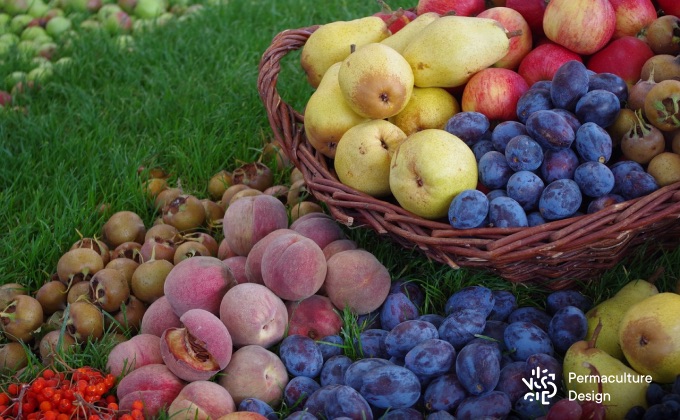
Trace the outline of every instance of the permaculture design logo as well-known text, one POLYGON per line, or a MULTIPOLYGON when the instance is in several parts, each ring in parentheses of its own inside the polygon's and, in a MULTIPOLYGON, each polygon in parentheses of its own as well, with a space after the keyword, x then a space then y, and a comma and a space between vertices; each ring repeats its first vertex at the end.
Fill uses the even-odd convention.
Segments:
POLYGON ((555 373, 548 373, 547 369, 541 370, 538 366, 531 371, 532 375, 529 379, 521 378, 530 391, 524 395, 524 399, 530 401, 535 401, 539 402, 543 405, 550 405, 550 399, 556 395, 557 391, 557 387, 555 383, 555 373))

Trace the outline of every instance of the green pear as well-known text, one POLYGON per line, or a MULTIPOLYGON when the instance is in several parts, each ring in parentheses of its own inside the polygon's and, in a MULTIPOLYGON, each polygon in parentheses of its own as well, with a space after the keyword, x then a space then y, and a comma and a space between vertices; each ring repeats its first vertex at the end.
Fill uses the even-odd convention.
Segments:
POLYGON ((311 145, 319 152, 330 158, 334 158, 337 145, 344 133, 350 128, 368 119, 355 113, 344 98, 340 89, 338 78, 341 62, 338 62, 330 67, 323 77, 317 89, 312 93, 305 107, 304 126, 306 136, 311 145))
POLYGON ((409 135, 421 130, 430 128, 443 129, 448 121, 452 116, 460 111, 460 105, 457 99, 450 93, 446 89, 435 87, 424 88, 414 87, 409 101, 403 110, 389 119, 389 121, 396 125, 409 135))
POLYGON ((646 391, 651 380, 650 376, 641 375, 637 372, 599 348, 594 346, 601 328, 596 328, 593 338, 588 341, 583 340, 575 342, 565 353, 563 364, 564 379, 568 399, 584 401, 589 400, 602 403, 606 411, 606 419, 623 419, 628 411, 636 405, 647 407, 646 396, 646 391))
POLYGON ((339 180, 344 184, 359 191, 375 197, 383 197, 390 194, 389 177, 391 158, 398 146, 406 139, 407 135, 397 126, 383 119, 374 119, 357 125, 346 131, 337 146, 334 162, 335 170, 339 180))
POLYGON ((655 285, 642 279, 638 279, 629 282, 624 286, 612 297, 600 303, 591 309, 586 314, 586 318, 588 322, 588 332, 585 338, 587 340, 591 339, 598 324, 602 324, 595 346, 604 351, 614 358, 624 361, 625 357, 623 352, 619 343, 619 325, 624 315, 632 305, 643 300, 648 297, 658 293, 658 290, 655 285))
POLYGON ((653 295, 629 307, 620 323, 619 340, 623 352, 629 364, 638 372, 649 375, 657 382, 664 383, 672 383, 680 373, 680 294, 666 292, 653 295))
POLYGON ((370 43, 379 42, 388 37, 390 33, 385 22, 378 16, 369 16, 348 21, 338 21, 325 24, 317 28, 308 38, 301 51, 301 65, 307 76, 308 81, 312 87, 318 87, 322 77, 330 66, 345 59, 351 52, 352 46, 359 47, 370 43))
POLYGON ((393 34, 380 42, 391 47, 401 54, 408 44, 419 34, 422 29, 441 16, 435 12, 426 12, 418 16, 397 32, 393 34))
POLYGON ((428 219, 438 219, 446 216, 452 199, 463 190, 476 188, 478 177, 477 163, 473 152, 459 137, 440 129, 425 129, 411 135, 401 144, 393 155, 390 168, 390 189, 401 207, 421 217, 428 219))
POLYGON ((413 73, 410 66, 403 56, 390 47, 380 43, 371 43, 357 49, 343 61, 338 74, 338 80, 343 96, 353 110, 358 114, 367 118, 376 119, 388 118, 400 112, 407 104, 411 96, 414 84, 413 73))
POLYGON ((509 34, 499 22, 493 19, 462 16, 442 16, 423 28, 418 35, 404 48, 403 55, 410 64, 414 73, 416 86, 423 87, 441 87, 448 88, 460 86, 466 83, 473 74, 494 64, 508 53, 510 43, 509 34))

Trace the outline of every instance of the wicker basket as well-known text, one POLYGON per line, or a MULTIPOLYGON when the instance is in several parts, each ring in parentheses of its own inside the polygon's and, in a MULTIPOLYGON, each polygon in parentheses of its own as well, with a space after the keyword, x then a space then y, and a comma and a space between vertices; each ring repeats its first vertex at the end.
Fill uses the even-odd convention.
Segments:
POLYGON ((429 221, 414 215, 392 202, 381 200, 359 192, 340 183, 333 171, 332 162, 313 148, 304 136, 304 116, 283 101, 277 90, 277 83, 281 67, 280 62, 288 53, 302 48, 308 38, 319 26, 283 31, 277 35, 262 56, 259 69, 258 87, 274 136, 281 144, 295 166, 301 170, 309 190, 315 198, 324 203, 336 220, 348 226, 365 226, 407 248, 417 248, 430 258, 455 268, 462 267, 482 268, 493 272, 511 282, 538 282, 553 290, 571 288, 577 280, 593 280, 627 256, 640 250, 644 243, 647 251, 676 248, 680 242, 680 182, 662 188, 647 196, 610 206, 596 213, 556 221, 530 228, 481 228, 466 230, 453 229, 446 221, 429 221))

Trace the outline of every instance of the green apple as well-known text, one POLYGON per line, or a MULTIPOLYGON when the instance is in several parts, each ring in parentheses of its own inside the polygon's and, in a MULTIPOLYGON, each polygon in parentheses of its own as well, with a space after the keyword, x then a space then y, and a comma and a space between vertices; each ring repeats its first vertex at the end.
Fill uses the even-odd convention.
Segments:
POLYGON ((389 183, 391 191, 401 207, 421 217, 428 219, 438 219, 446 216, 452 199, 463 190, 476 188, 478 175, 476 159, 470 148, 458 137, 441 129, 425 129, 411 135, 398 147, 391 160, 389 183))
POLYGON ((20 35, 21 40, 34 40, 43 36, 49 37, 45 29, 40 26, 32 26, 24 28, 20 35))
POLYGON ((28 9, 27 14, 28 14, 34 17, 43 17, 50 10, 50 6, 49 6, 41 0, 32 0, 28 9))
POLYGON ((122 11, 121 7, 116 4, 105 4, 98 10, 97 14, 97 18, 102 22, 106 20, 107 17, 111 15, 119 12, 122 11))
POLYGON ((14 16, 10 22, 10 31, 18 35, 22 33, 23 31, 34 18, 27 14, 20 14, 14 16))
POLYGON ((18 83, 26 80, 27 74, 26 72, 22 71, 15 71, 6 76, 5 79, 5 84, 8 90, 10 90, 18 83))
POLYGON ((31 57, 35 56, 38 50, 38 45, 35 41, 31 40, 21 40, 17 45, 17 49, 19 53, 25 57, 31 57))
POLYGON ((61 16, 55 16, 48 21, 45 28, 47 34, 56 39, 60 38, 64 33, 72 28, 72 22, 69 18, 61 16))
POLYGON ((8 33, 9 29, 9 24, 12 18, 9 14, 5 13, 0 13, 0 34, 8 33))
POLYGON ((5 0, 4 5, 4 11, 9 14, 13 16, 27 13, 30 5, 28 0, 5 0))
POLYGON ((109 15, 102 21, 102 25, 105 30, 111 34, 127 33, 131 30, 132 26, 132 21, 129 15, 120 9, 119 11, 109 15))
POLYGON ((672 383, 680 372, 680 294, 665 292, 651 296, 631 306, 621 320, 619 327, 619 341, 624 354, 631 367, 640 374, 651 375, 653 380, 660 383, 672 383))
POLYGON ((142 19, 153 19, 158 17, 167 10, 167 4, 162 0, 138 0, 133 12, 134 15, 142 19))
POLYGON ((0 43, 5 43, 9 45, 17 45, 20 40, 19 36, 17 34, 13 33, 8 33, 0 35, 0 43))

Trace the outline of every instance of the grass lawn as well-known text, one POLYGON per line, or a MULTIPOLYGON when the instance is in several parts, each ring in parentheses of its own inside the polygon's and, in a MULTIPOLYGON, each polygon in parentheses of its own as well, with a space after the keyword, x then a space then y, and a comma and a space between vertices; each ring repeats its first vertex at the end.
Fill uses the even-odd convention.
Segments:
MULTIPOLYGON (((328 22, 357 18, 374 13, 379 7, 372 0, 337 0, 326 2, 303 0, 232 0, 221 6, 209 6, 208 11, 182 22, 172 22, 151 32, 136 37, 131 51, 119 48, 109 36, 92 33, 74 41, 66 51, 72 58, 72 65, 57 72, 41 90, 17 100, 29 113, 0 111, 0 284, 19 282, 35 292, 55 272, 58 258, 82 236, 99 236, 104 222, 117 210, 137 211, 149 226, 157 215, 146 200, 137 171, 139 166, 161 166, 173 174, 170 182, 201 198, 207 197, 207 182, 213 174, 256 159, 271 131, 256 86, 259 59, 278 31, 328 22), (102 204, 110 205, 104 212, 98 211, 102 204)), ((463 286, 475 283, 514 291, 523 305, 541 305, 547 291, 528 285, 513 285, 491 274, 462 269, 456 271, 392 244, 363 229, 346 230, 363 247, 374 253, 388 268, 394 277, 420 280, 429 293, 425 311, 440 311, 449 293, 463 286)), ((680 275, 680 251, 649 258, 634 257, 607 273, 602 279, 582 284, 583 290, 597 302, 609 296, 630 279, 649 277, 660 265, 666 268, 658 283, 661 290, 671 290, 680 275)), ((286 101, 301 110, 311 91, 303 77, 295 52, 285 62, 278 88, 286 101)), ((108 344, 87 347, 80 361, 103 368, 108 344)), ((9 59, 0 64, 0 76, 24 64, 9 59)), ((411 7, 414 1, 391 1, 393 7, 411 7)))

